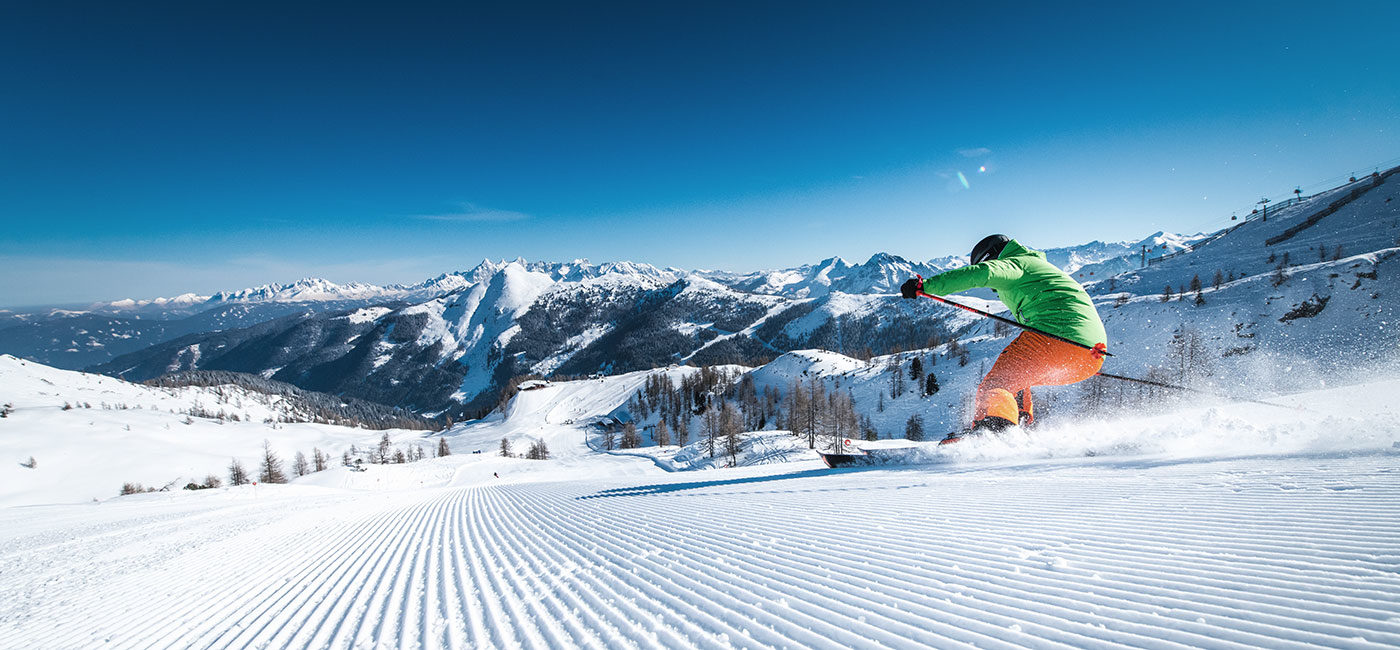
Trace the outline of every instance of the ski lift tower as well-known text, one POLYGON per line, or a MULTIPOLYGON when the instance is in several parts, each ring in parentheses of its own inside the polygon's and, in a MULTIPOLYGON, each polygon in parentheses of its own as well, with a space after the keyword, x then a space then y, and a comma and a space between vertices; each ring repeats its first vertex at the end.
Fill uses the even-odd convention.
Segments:
POLYGON ((1257 202, 1261 205, 1261 222, 1267 222, 1267 204, 1271 201, 1266 197, 1257 202))

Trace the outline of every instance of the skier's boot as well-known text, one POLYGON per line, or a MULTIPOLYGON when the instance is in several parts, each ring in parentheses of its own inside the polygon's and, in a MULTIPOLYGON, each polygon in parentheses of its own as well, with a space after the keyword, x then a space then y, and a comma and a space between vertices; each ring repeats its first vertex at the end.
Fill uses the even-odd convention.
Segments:
POLYGON ((1024 429, 1030 429, 1034 424, 1034 413, 1032 396, 1029 389, 1024 389, 1016 393, 1015 397, 1018 408, 1018 415, 1017 422, 1020 427, 1024 429))
POLYGON ((969 428, 962 431, 948 434, 939 444, 950 444, 958 441, 965 437, 984 434, 988 432, 999 433, 1017 424, 1002 417, 988 415, 974 422, 969 428))
POLYGON ((997 416, 988 415, 979 420, 975 421, 972 426, 972 431, 979 434, 988 432, 999 433, 1017 424, 1013 421, 997 416))

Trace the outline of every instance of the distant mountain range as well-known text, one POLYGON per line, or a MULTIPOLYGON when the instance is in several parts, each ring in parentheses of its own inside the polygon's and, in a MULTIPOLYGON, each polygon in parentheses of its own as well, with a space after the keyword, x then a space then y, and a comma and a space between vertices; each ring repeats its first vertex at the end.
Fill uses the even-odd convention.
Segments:
MULTIPOLYGON (((662 269, 652 265, 625 261, 597 264, 581 259, 568 262, 528 262, 521 258, 497 261, 486 259, 470 270, 447 273, 418 283, 381 286, 358 282, 339 284, 320 278, 306 278, 287 284, 271 284, 201 296, 193 293, 147 300, 126 299, 96 303, 83 310, 61 309, 33 311, 25 314, 10 314, 10 318, 29 320, 96 313, 164 316, 193 313, 228 304, 376 302, 390 300, 424 301, 478 285, 513 263, 531 272, 547 275, 555 282, 579 282, 610 275, 671 281, 695 275, 743 292, 799 298, 817 297, 836 290, 845 293, 893 293, 906 278, 916 275, 929 276, 967 263, 965 258, 952 256, 917 262, 886 253, 877 253, 865 262, 855 265, 839 257, 793 268, 741 273, 713 270, 684 271, 673 267, 662 269)), ((1203 235, 1184 236, 1159 233, 1139 242, 1091 242, 1080 246, 1044 249, 1049 261, 1071 272, 1081 267, 1136 256, 1141 246, 1146 245, 1157 255, 1181 249, 1203 235)))
MULTIPOLYGON (((0 351, 62 368, 79 369, 96 366, 126 354, 189 335, 211 334, 240 329, 294 315, 332 314, 381 304, 397 308, 468 291, 485 284, 507 267, 515 267, 563 285, 600 281, 652 289, 680 281, 706 280, 736 292, 801 300, 820 298, 835 292, 853 295, 896 293, 902 281, 914 275, 929 276, 964 263, 963 259, 950 256, 917 263, 883 252, 858 265, 836 257, 794 268, 746 273, 707 270, 690 272, 625 261, 594 264, 582 259, 569 262, 528 262, 522 259, 482 262, 470 270, 447 273, 415 284, 380 286, 355 282, 342 285, 314 277, 286 284, 271 284, 202 296, 190 292, 176 297, 147 300, 126 299, 94 304, 84 309, 58 308, 17 313, 0 311, 0 351)), ((1109 264, 1138 250, 1141 242, 1091 243, 1085 246, 1046 250, 1052 260, 1071 269, 1087 264, 1109 264)), ((1176 247, 1192 238, 1165 236, 1176 247)), ((1148 240, 1160 251, 1161 233, 1148 240)), ((1132 266, 1125 260, 1119 260, 1124 269, 1132 266)))

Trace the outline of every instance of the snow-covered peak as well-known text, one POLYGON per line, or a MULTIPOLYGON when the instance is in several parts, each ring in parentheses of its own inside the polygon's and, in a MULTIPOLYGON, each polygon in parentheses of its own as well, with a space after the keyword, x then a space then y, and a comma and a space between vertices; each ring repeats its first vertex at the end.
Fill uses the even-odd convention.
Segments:
POLYGON ((940 257, 932 258, 925 262, 927 266, 938 269, 941 271, 953 269, 968 264, 968 258, 964 256, 949 255, 940 257))
POLYGON ((413 294, 433 294, 440 295, 463 289, 474 284, 463 271, 443 274, 419 283, 392 285, 387 288, 413 294))
POLYGON ((1150 253, 1160 254, 1173 252, 1187 248, 1205 237, 1204 233, 1198 233, 1191 235, 1185 235, 1160 231, 1134 244, 1134 246, 1139 249, 1144 246, 1148 247, 1150 253))
POLYGON ((732 290, 728 286, 697 273, 686 274, 683 278, 688 288, 703 290, 724 291, 728 291, 732 290))
POLYGON ((526 266, 530 270, 547 274, 557 282, 577 282, 611 276, 624 281, 629 280, 651 283, 658 281, 673 281, 680 276, 673 272, 663 270, 648 264, 625 261, 607 262, 595 265, 583 258, 565 263, 538 262, 526 266))
POLYGON ((238 291, 216 293, 208 300, 210 304, 227 303, 296 302, 348 300, 380 297, 392 292, 382 287, 356 282, 340 285, 321 278, 304 278, 289 284, 269 284, 238 291))
POLYGON ((874 253, 862 266, 870 267, 896 265, 908 265, 909 261, 900 256, 884 252, 874 253))
MULTIPOLYGON (((1149 255, 1159 255, 1181 249, 1200 239, 1201 235, 1188 236, 1160 231, 1139 241, 1102 242, 1097 240, 1074 246, 1042 249, 1049 262, 1072 274, 1084 267, 1101 264, 1118 258, 1129 257, 1140 259, 1143 247, 1147 247, 1149 255)), ((1034 248, 1033 243, 1021 242, 1034 248)))
POLYGON ((520 262, 511 262, 492 278, 488 286, 488 295, 492 298, 492 302, 499 312, 516 316, 528 309, 539 295, 553 284, 554 280, 549 275, 528 268, 520 262))
POLYGON ((817 349, 789 351, 751 373, 758 387, 771 386, 780 390, 786 390, 794 380, 807 380, 812 377, 825 377, 836 376, 867 368, 868 364, 853 358, 833 352, 817 349))
POLYGON ((965 263, 960 261, 937 264, 913 262, 897 255, 882 252, 872 255, 865 263, 853 265, 839 257, 828 258, 818 263, 794 268, 762 271, 744 275, 738 275, 719 272, 704 272, 706 277, 745 292, 785 296, 791 298, 816 298, 839 292, 851 294, 894 293, 904 281, 917 275, 929 276, 965 263))
POLYGON ((93 310, 128 311, 147 308, 165 308, 172 309, 190 307, 207 302, 211 296, 203 296, 190 292, 170 298, 161 297, 153 299, 141 300, 128 298, 109 302, 97 303, 92 306, 93 310))
POLYGON ((512 265, 529 271, 546 275, 554 282, 580 282, 610 276, 623 281, 634 280, 649 283, 674 281, 683 274, 674 269, 663 270, 651 265, 626 261, 609 262, 594 264, 582 257, 568 262, 529 262, 519 257, 513 260, 494 261, 489 259, 484 260, 471 270, 448 273, 418 284, 390 287, 415 295, 439 295, 468 288, 489 280, 503 270, 512 265))

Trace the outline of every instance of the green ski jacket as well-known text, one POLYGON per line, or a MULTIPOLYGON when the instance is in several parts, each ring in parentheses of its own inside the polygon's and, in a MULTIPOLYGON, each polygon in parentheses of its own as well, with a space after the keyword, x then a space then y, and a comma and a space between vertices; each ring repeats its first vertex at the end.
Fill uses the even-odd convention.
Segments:
POLYGON ((1090 346, 1107 342, 1105 329, 1091 300, 1080 284, 1045 259, 1044 253, 1026 248, 1015 240, 1010 240, 997 258, 946 272, 924 280, 923 289, 925 293, 940 296, 985 286, 996 291, 1000 300, 1011 310, 1018 322, 1090 346))

